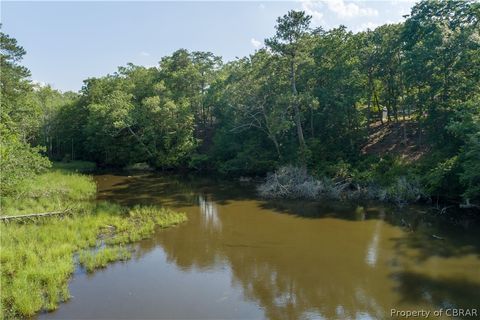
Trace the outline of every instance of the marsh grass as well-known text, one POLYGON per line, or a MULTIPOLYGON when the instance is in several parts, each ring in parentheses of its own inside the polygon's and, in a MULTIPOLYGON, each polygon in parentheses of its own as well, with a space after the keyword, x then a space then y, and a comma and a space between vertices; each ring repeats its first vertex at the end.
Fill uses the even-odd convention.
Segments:
POLYGON ((13 319, 31 316, 42 310, 55 310, 59 303, 69 299, 68 281, 75 269, 74 254, 78 252, 79 262, 89 272, 119 260, 127 260, 130 256, 129 243, 151 236, 156 227, 167 227, 186 220, 185 214, 153 206, 126 208, 115 204, 104 202, 94 203, 93 198, 96 191, 96 186, 92 179, 81 175, 58 171, 54 171, 42 175, 23 186, 23 194, 29 196, 6 199, 2 199, 3 213, 16 214, 62 209, 66 206, 74 208, 72 216, 40 218, 34 223, 0 223, 1 304, 0 319, 13 319))
POLYGON ((55 170, 57 170, 69 172, 78 172, 87 173, 95 171, 97 167, 95 163, 94 162, 84 161, 73 161, 65 162, 61 161, 63 162, 53 162, 52 167, 55 170))
POLYGON ((124 261, 130 259, 131 253, 129 249, 123 246, 117 246, 113 247, 106 247, 99 250, 90 250, 86 249, 81 251, 79 257, 79 262, 88 272, 92 272, 96 269, 100 268, 104 268, 110 263, 116 261, 124 261))
POLYGON ((22 182, 14 194, 7 196, 1 198, 1 215, 14 215, 58 211, 68 208, 73 209, 78 213, 91 210, 92 202, 91 200, 95 197, 96 191, 95 183, 91 177, 74 173, 54 170, 37 176, 33 179, 22 182))

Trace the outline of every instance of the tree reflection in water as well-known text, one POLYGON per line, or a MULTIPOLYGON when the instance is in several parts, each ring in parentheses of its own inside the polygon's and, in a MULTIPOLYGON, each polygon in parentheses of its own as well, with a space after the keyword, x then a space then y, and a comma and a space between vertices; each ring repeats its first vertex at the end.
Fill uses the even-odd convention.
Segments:
MULTIPOLYGON (((389 208, 368 206, 362 207, 294 201, 266 202, 255 198, 251 187, 212 181, 208 179, 165 177, 153 175, 135 179, 110 178, 99 184, 103 198, 130 204, 140 201, 171 206, 188 214, 189 221, 183 225, 156 233, 154 238, 139 243, 136 263, 143 263, 141 257, 150 251, 163 250, 168 262, 184 272, 215 272, 230 269, 232 288, 241 288, 244 300, 259 306, 268 319, 326 319, 349 318, 375 319, 388 317, 391 308, 402 309, 436 309, 446 306, 480 306, 480 277, 479 240, 474 230, 448 234, 440 227, 430 223, 415 223, 415 233, 400 226, 400 222, 417 215, 406 209, 394 215, 389 208), (446 240, 440 243, 431 234, 442 234, 446 240), (426 250, 437 246, 446 246, 444 250, 426 250)), ((205 305, 207 309, 215 306, 205 305)))

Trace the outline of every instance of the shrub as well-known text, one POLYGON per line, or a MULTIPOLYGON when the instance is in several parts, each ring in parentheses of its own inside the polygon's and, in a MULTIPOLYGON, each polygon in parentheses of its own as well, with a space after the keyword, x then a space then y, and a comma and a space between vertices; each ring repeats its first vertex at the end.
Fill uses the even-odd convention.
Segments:
MULTIPOLYGON (((367 199, 391 202, 400 205, 417 201, 425 195, 418 181, 414 179, 409 179, 405 176, 399 176, 390 183, 386 184, 382 184, 371 181, 367 184, 356 183, 352 183, 352 178, 348 175, 344 175, 345 179, 338 176, 334 178, 324 177, 317 179, 307 173, 307 169, 291 166, 285 166, 280 168, 275 172, 268 175, 265 182, 257 188, 259 195, 265 198, 318 199, 322 198, 337 199, 367 199)), ((340 170, 340 174, 345 174, 347 171, 340 170)))
POLYGON ((42 148, 36 147, 35 148, 26 143, 21 142, 17 136, 0 127, 0 196, 11 195, 15 193, 19 184, 33 177, 37 174, 43 172, 51 166, 50 160, 40 154, 43 150, 42 148))
POLYGON ((268 175, 266 179, 265 183, 261 184, 257 189, 260 195, 265 198, 293 198, 317 199, 323 196, 336 199, 340 198, 347 185, 343 182, 334 182, 333 180, 325 178, 318 180, 308 174, 305 168, 290 166, 285 166, 280 168, 275 172, 268 175))

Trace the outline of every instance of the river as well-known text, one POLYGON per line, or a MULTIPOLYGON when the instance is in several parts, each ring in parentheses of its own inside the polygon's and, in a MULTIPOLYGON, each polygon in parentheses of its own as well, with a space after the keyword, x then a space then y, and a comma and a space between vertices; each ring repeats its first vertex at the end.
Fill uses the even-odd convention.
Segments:
POLYGON ((99 199, 114 201, 127 205, 156 203, 187 213, 189 221, 179 226, 157 231, 152 238, 135 244, 135 252, 131 261, 115 263, 90 275, 78 269, 69 285, 73 298, 54 312, 41 314, 40 319, 379 319, 389 318, 392 309, 434 311, 442 309, 480 309, 480 230, 478 226, 426 219, 426 208, 397 209, 384 206, 298 201, 265 201, 256 197, 254 185, 250 183, 215 181, 209 178, 151 174, 124 175, 105 174, 96 176, 99 199))

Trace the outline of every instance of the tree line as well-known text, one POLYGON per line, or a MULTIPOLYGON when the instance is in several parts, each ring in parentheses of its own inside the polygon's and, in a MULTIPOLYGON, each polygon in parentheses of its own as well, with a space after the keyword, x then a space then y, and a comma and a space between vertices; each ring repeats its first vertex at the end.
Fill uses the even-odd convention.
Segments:
POLYGON ((460 200, 480 200, 480 4, 474 1, 420 1, 402 23, 382 25, 374 30, 353 33, 343 26, 328 30, 311 27, 311 17, 301 11, 291 11, 277 19, 276 33, 265 41, 265 46, 249 56, 227 62, 210 52, 190 52, 182 48, 161 59, 158 66, 150 68, 129 64, 104 77, 87 79, 79 93, 61 93, 48 86, 40 87, 28 81, 29 71, 19 63, 25 51, 9 36, 1 32, 1 120, 2 192, 13 192, 17 183, 48 166, 48 160, 91 160, 102 166, 121 167, 144 162, 157 169, 213 170, 228 175, 262 175, 284 164, 293 164, 307 168, 314 174, 361 183, 391 184, 395 177, 404 176, 421 184, 428 195, 460 200), (425 150, 425 155, 416 162, 382 154, 365 154, 362 150, 376 127, 382 124, 401 127, 403 138, 395 142, 401 144, 413 139, 417 149, 425 150))

